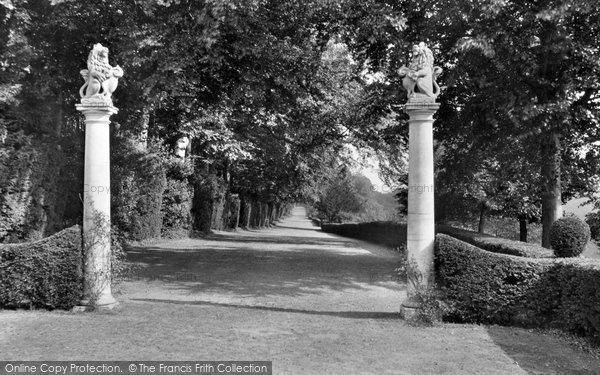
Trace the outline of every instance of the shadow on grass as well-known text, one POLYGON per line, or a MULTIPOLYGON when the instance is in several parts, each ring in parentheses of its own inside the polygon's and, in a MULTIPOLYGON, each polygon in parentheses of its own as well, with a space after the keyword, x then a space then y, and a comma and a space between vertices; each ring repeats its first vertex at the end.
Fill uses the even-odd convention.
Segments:
POLYGON ((600 374, 600 361, 591 355, 582 355, 581 350, 574 345, 570 345, 567 340, 558 339, 554 336, 520 328, 496 326, 490 326, 486 329, 495 344, 499 347, 524 370, 530 374, 548 374, 567 375, 584 374, 595 375, 600 374))
POLYGON ((390 320, 401 319, 400 314, 398 313, 380 312, 365 312, 343 311, 325 311, 307 310, 284 308, 265 306, 242 305, 236 304, 219 303, 204 301, 185 301, 158 299, 151 299, 138 298, 130 300, 135 301, 155 303, 164 303, 182 305, 209 306, 224 307, 240 309, 260 310, 276 312, 294 313, 312 315, 331 316, 356 319, 383 319, 390 320))

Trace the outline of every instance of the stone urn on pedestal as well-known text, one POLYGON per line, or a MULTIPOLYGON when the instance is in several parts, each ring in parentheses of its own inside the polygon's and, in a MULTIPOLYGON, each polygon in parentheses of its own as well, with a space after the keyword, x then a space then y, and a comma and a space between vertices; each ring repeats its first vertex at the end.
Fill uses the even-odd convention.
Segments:
POLYGON ((117 87, 119 78, 123 76, 123 71, 119 66, 113 67, 108 63, 108 49, 100 44, 95 44, 88 57, 87 68, 80 72, 85 82, 80 90, 81 102, 75 107, 85 115, 85 149, 83 199, 84 279, 84 299, 81 305, 94 308, 99 307, 110 308, 116 305, 116 300, 112 297, 111 286, 111 251, 110 228, 110 155, 109 132, 110 116, 119 111, 113 105, 111 96, 117 87))
POLYGON ((408 193, 407 250, 407 298, 402 302, 401 313, 404 318, 409 320, 414 318, 422 301, 421 295, 434 284, 433 273, 435 229, 434 214, 433 127, 433 115, 440 106, 435 101, 440 91, 436 78, 443 70, 433 65, 433 53, 423 42, 413 47, 411 60, 408 67, 404 66, 399 71, 404 87, 409 95, 405 108, 409 116, 409 170, 408 193))

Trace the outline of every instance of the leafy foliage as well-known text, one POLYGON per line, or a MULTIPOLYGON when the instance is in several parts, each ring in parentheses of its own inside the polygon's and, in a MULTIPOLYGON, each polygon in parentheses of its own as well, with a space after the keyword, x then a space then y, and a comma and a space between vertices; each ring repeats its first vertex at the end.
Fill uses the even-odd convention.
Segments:
POLYGON ((407 259, 405 268, 407 277, 407 283, 411 284, 414 289, 412 298, 418 305, 415 316, 411 319, 411 323, 419 325, 432 326, 437 323, 442 321, 444 315, 449 312, 449 306, 444 302, 440 292, 433 280, 433 273, 426 275, 422 274, 415 259, 411 257, 407 259))
POLYGON ((342 172, 338 177, 334 179, 323 189, 315 206, 321 214, 330 222, 341 222, 343 217, 342 214, 347 213, 358 212, 363 209, 365 198, 360 193, 349 176, 342 172))
POLYGON ((167 186, 165 164, 159 146, 155 146, 147 150, 137 150, 127 139, 121 139, 117 147, 117 151, 112 156, 113 172, 114 176, 111 188, 111 194, 113 210, 112 220, 117 227, 128 234, 134 240, 141 240, 160 237, 163 218, 163 214, 161 210, 164 190, 167 186))
MULTIPOLYGON (((598 8, 583 1, 488 1, 480 4, 464 0, 435 2, 358 0, 326 1, 197 1, 187 0, 113 1, 93 0, 82 2, 41 0, 30 2, 11 0, 0 5, 0 74, 7 83, 0 86, 0 138, 3 131, 81 139, 82 122, 73 108, 81 78, 75 73, 83 67, 90 45, 100 41, 111 49, 111 62, 125 67, 125 75, 114 98, 121 111, 114 118, 113 145, 118 137, 128 138, 143 150, 154 136, 170 146, 184 134, 192 141, 186 161, 194 171, 182 179, 170 179, 166 196, 149 200, 153 225, 140 224, 144 236, 160 233, 159 212, 166 214, 165 228, 186 226, 185 178, 193 190, 201 179, 222 179, 228 191, 260 206, 274 207, 296 200, 317 201, 326 189, 331 165, 347 162, 342 155, 345 142, 372 150, 389 185, 397 185, 398 176, 406 171, 407 119, 400 104, 406 99, 396 73, 412 43, 428 41, 446 72, 442 79, 445 86, 435 128, 438 201, 448 202, 447 211, 501 215, 529 219, 545 216, 565 198, 592 190, 594 176, 598 175, 598 87, 598 8)), ((47 190, 62 191, 79 180, 62 172, 64 182, 47 181, 47 190)), ((113 189, 129 212, 133 203, 125 189, 113 189)), ((71 223, 79 211, 69 206, 66 223, 51 225, 51 232, 71 223)), ((113 175, 117 184, 126 185, 132 182, 116 165, 113 175)), ((141 190, 157 192, 158 181, 139 181, 141 190)), ((367 200, 361 211, 377 212, 380 208, 367 200)), ((224 200, 213 209, 226 209, 224 200)), ((121 227, 129 225, 116 214, 121 227)), ((335 221, 345 216, 331 213, 335 221)), ((364 221, 375 215, 362 213, 364 221)), ((193 207, 196 218, 201 207, 193 207)), ((242 204, 245 218, 250 216, 242 204)))
POLYGON ((590 228, 590 232, 591 238, 595 240, 596 241, 600 241, 600 213, 598 212, 591 212, 586 215, 586 222, 590 228))
POLYGON ((598 65, 594 62, 598 53, 597 43, 599 18, 596 7, 581 1, 558 1, 493 1, 482 4, 465 1, 436 3, 435 9, 427 12, 410 11, 407 26, 411 33, 432 41, 440 51, 440 57, 447 73, 443 78, 449 88, 443 91, 436 129, 436 137, 443 152, 438 162, 442 184, 458 198, 471 196, 499 209, 505 215, 543 216, 544 246, 548 247, 547 236, 563 199, 584 192, 594 190, 597 163, 588 161, 597 157, 597 145, 590 144, 598 139, 598 65), (506 186, 508 181, 515 181, 514 186, 506 186), (594 26, 582 28, 582 24, 594 26))
POLYGON ((557 257, 573 257, 577 256, 583 252, 590 238, 590 229, 588 225, 576 217, 565 217, 556 221, 551 228, 550 238, 553 249, 557 257))
POLYGON ((219 229, 222 229, 223 215, 223 205, 227 190, 223 179, 213 175, 209 175, 204 177, 200 177, 196 179, 196 183, 194 188, 193 207, 192 213, 193 217, 193 225, 194 229, 204 232, 209 232, 214 226, 214 224, 219 223, 219 229))

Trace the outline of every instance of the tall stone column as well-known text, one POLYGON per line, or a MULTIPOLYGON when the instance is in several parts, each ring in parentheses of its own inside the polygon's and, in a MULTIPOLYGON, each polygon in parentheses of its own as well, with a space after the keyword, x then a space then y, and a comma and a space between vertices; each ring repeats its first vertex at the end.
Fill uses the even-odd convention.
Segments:
POLYGON ((433 280, 433 266, 435 233, 434 210, 433 131, 433 115, 440 105, 436 103, 407 103, 406 110, 410 117, 409 122, 409 169, 407 239, 407 258, 409 262, 408 268, 407 293, 408 298, 402 304, 404 314, 409 316, 410 310, 418 308, 420 302, 416 295, 418 288, 426 288, 433 280))
POLYGON ((75 106, 85 117, 85 149, 83 199, 84 277, 84 305, 91 307, 111 308, 117 304, 111 293, 111 256, 110 223, 111 200, 110 191, 110 151, 109 132, 110 116, 118 111, 112 104, 111 94, 117 87, 118 79, 123 73, 120 67, 111 67, 108 63, 108 49, 97 43, 88 56, 88 69, 80 71, 85 82, 80 90, 81 102, 75 106))
POLYGON ((411 64, 407 67, 401 68, 399 72, 403 78, 403 86, 408 92, 408 100, 405 109, 409 116, 409 170, 408 193, 407 250, 407 298, 402 302, 401 313, 405 319, 413 319, 422 301, 420 293, 426 291, 433 282, 435 229, 434 214, 434 172, 433 149, 433 116, 439 107, 435 100, 440 90, 435 79, 441 72, 441 68, 433 67, 433 55, 431 51, 425 44, 421 43, 413 48, 411 64))
POLYGON ((86 305, 103 306, 110 306, 116 302, 111 293, 111 276, 110 209, 111 202, 110 189, 110 155, 109 132, 110 116, 118 111, 115 107, 107 105, 94 106, 89 104, 79 104, 76 109, 85 115, 85 143, 83 211, 83 227, 85 256, 84 261, 84 296, 86 305))

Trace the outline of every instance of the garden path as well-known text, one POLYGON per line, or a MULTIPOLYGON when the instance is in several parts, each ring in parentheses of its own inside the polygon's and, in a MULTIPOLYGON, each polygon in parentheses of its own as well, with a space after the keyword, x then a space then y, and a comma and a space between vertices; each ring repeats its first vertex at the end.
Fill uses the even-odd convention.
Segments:
POLYGON ((291 216, 269 229, 258 231, 219 232, 203 238, 159 241, 149 245, 135 247, 128 252, 128 260, 137 265, 139 269, 116 288, 115 296, 121 303, 115 310, 89 313, 30 311, 0 311, 0 360, 168 360, 271 360, 276 374, 600 374, 600 361, 564 337, 514 328, 450 324, 428 327, 411 326, 398 318, 399 305, 404 297, 404 285, 394 278, 393 270, 399 263, 399 255, 385 248, 321 232, 306 217, 304 208, 296 207, 291 216))

